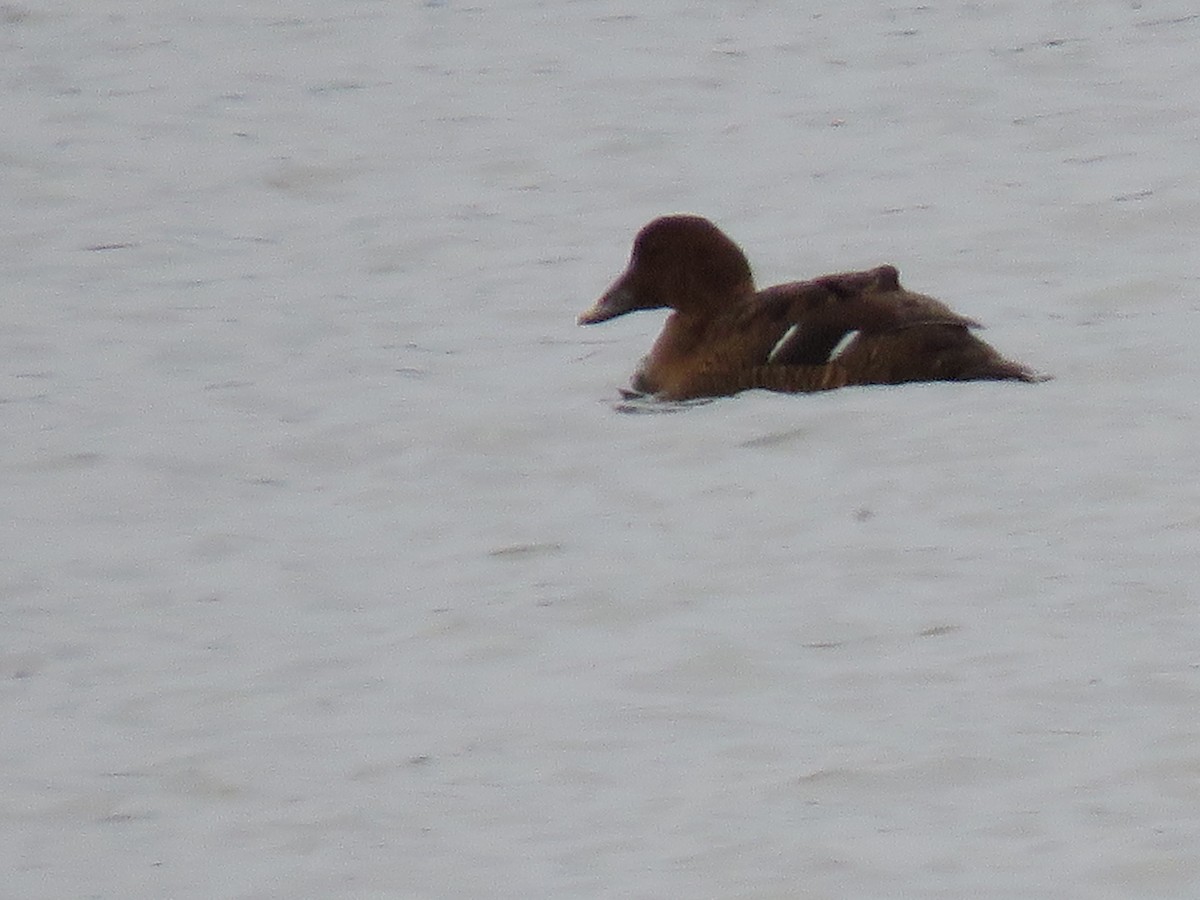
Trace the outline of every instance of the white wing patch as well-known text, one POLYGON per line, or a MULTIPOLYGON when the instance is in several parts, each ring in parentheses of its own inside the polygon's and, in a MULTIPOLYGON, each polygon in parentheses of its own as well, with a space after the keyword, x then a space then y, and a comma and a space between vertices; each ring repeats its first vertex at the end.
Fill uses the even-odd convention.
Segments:
POLYGON ((829 356, 828 361, 831 362, 835 360, 845 351, 848 346, 859 334, 859 330, 853 330, 843 336, 834 347, 829 356))
POLYGON ((801 324, 797 323, 790 326, 771 349, 767 360, 768 364, 774 363, 781 350, 789 343, 791 339, 799 330, 801 324))

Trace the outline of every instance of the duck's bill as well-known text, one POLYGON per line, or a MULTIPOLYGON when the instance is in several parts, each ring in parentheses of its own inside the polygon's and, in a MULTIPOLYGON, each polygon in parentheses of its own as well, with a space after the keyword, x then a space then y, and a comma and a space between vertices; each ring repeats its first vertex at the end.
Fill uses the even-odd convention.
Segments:
POLYGON ((616 317, 630 311, 636 307, 636 300, 633 293, 619 282, 611 288, 591 307, 580 315, 578 319, 579 324, 584 325, 600 323, 616 317))

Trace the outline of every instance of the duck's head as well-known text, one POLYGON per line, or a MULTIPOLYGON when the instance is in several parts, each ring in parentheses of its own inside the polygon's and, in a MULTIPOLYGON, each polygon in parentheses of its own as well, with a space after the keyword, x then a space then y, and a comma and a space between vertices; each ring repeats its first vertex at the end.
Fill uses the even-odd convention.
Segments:
POLYGON ((754 285, 749 263, 741 248, 706 218, 688 215, 673 215, 656 219, 641 229, 635 239, 629 265, 599 300, 579 317, 579 324, 594 324, 640 309, 670 308, 685 313, 701 315, 718 313, 740 299, 754 295, 754 285))

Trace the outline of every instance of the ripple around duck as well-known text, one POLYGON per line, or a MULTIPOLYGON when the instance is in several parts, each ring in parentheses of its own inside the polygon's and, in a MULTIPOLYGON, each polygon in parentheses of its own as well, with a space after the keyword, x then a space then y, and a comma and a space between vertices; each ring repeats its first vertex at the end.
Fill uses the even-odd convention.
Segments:
POLYGON ((668 414, 682 412, 697 406, 701 406, 713 402, 713 398, 703 398, 679 401, 672 401, 662 400, 650 395, 639 395, 626 392, 622 400, 612 406, 617 413, 636 415, 647 415, 668 414))

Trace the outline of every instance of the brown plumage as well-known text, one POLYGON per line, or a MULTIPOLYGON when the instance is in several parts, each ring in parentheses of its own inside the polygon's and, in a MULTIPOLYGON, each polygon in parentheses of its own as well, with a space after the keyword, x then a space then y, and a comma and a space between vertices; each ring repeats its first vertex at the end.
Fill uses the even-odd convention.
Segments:
POLYGON ((697 216, 668 216, 651 221, 636 237, 628 268, 593 306, 579 317, 580 324, 595 324, 638 309, 669 308, 674 311, 632 380, 634 390, 676 400, 726 395, 753 388, 790 392, 809 392, 862 384, 893 384, 916 381, 1002 379, 1041 381, 1030 369, 1006 359, 970 332, 978 323, 957 314, 937 299, 903 289, 893 265, 784 284, 756 291, 748 261, 740 248, 711 222, 697 216))

